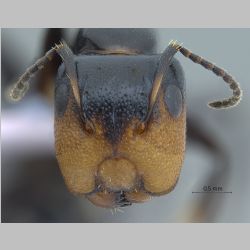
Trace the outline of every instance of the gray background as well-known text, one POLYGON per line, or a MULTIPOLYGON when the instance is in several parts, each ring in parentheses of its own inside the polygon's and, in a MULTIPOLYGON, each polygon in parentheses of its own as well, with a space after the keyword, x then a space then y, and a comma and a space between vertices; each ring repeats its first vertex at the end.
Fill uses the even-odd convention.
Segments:
MULTIPOLYGON (((20 164, 22 158, 26 163, 29 158, 43 159, 47 158, 53 163, 51 167, 55 172, 57 167, 53 157, 53 108, 36 94, 30 95, 19 105, 14 105, 6 103, 4 97, 7 83, 14 81, 34 60, 38 55, 44 33, 44 29, 3 29, 2 34, 2 61, 7 60, 10 66, 16 69, 16 76, 13 72, 12 80, 4 76, 5 72, 2 67, 2 196, 7 198, 2 200, 2 220, 9 221, 38 221, 42 218, 51 222, 68 221, 91 222, 175 222, 196 221, 192 211, 202 197, 192 194, 192 191, 199 189, 206 183, 206 176, 211 170, 212 161, 209 154, 196 145, 187 147, 186 158, 178 185, 175 190, 168 195, 153 199, 152 201, 123 209, 124 213, 117 212, 114 216, 108 210, 95 207, 83 198, 72 197, 64 188, 60 181, 56 182, 60 188, 53 185, 46 187, 46 181, 41 181, 39 188, 51 193, 54 199, 47 200, 48 204, 39 204, 39 197, 30 199, 33 203, 29 205, 22 206, 23 201, 17 201, 19 185, 24 184, 26 179, 19 180, 27 168, 27 164, 20 164), (60 203, 62 210, 56 211, 60 203), (46 211, 46 207, 52 208, 46 211), (53 208, 56 212, 51 212, 53 208)), ((180 55, 177 55, 181 62, 186 73, 188 114, 197 117, 206 125, 207 130, 221 142, 230 153, 230 161, 231 169, 226 188, 234 193, 230 195, 222 195, 214 201, 212 212, 204 221, 211 222, 250 222, 249 181, 249 150, 250 146, 249 123, 249 55, 250 29, 159 29, 159 53, 163 50, 171 39, 177 39, 194 52, 212 61, 226 69, 240 82, 243 90, 243 99, 240 105, 234 109, 219 111, 208 109, 206 105, 208 101, 223 97, 230 94, 222 80, 180 55)), ((42 171, 43 167, 31 162, 33 171, 42 171)), ((67 37, 73 37, 75 33, 73 29, 67 37)), ((36 182, 27 187, 27 191, 37 184, 36 182)), ((55 177, 61 179, 60 173, 56 172, 55 177)))

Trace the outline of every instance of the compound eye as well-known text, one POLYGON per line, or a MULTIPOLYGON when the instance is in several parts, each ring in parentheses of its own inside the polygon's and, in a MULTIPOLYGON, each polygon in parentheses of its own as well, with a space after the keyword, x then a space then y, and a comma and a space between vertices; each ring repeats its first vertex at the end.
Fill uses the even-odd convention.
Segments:
POLYGON ((176 85, 172 84, 171 84, 166 87, 165 97, 164 97, 167 108, 169 112, 174 118, 178 118, 182 111, 183 105, 183 99, 181 91, 176 85))

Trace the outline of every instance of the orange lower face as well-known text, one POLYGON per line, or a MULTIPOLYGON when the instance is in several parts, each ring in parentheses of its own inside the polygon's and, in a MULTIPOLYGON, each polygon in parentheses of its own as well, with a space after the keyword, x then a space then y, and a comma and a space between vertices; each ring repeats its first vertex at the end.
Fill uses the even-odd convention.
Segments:
POLYGON ((163 101, 159 101, 160 116, 156 119, 152 119, 144 133, 138 134, 135 129, 136 121, 131 122, 124 132, 121 140, 115 148, 105 139, 102 126, 94 121, 95 129, 95 133, 91 135, 86 134, 80 121, 72 109, 72 101, 70 100, 66 111, 63 117, 55 119, 55 138, 56 154, 62 174, 70 191, 76 194, 85 195, 93 204, 103 207, 111 207, 124 206, 136 202, 144 202, 150 199, 151 196, 163 195, 171 191, 175 186, 179 176, 183 162, 185 146, 186 113, 184 109, 178 118, 172 118, 164 105, 163 101))

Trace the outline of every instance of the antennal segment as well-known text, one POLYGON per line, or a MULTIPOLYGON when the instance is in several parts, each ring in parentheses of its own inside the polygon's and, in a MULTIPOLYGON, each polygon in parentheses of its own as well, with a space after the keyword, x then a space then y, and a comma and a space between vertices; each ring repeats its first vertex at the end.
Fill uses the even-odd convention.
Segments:
POLYGON ((69 78, 72 90, 76 101, 79 107, 80 107, 80 95, 79 88, 77 80, 76 67, 75 69, 74 55, 73 53, 66 43, 67 42, 62 41, 59 45, 55 45, 55 49, 62 59, 65 65, 66 73, 67 77, 69 78))
POLYGON ((68 46, 63 40, 60 44, 57 44, 51 49, 42 57, 35 62, 31 67, 29 67, 19 79, 13 88, 10 93, 10 96, 12 100, 17 101, 21 100, 24 96, 29 88, 29 84, 30 78, 43 68, 44 68, 47 63, 52 60, 56 53, 58 53, 62 59, 65 65, 66 70, 66 74, 70 81, 70 82, 75 99, 79 107, 80 107, 80 96, 79 91, 75 66, 74 59, 74 55, 73 53, 68 46))
POLYGON ((226 99, 218 100, 208 103, 209 107, 218 109, 234 107, 234 106, 238 105, 241 99, 242 95, 242 91, 238 82, 236 82, 231 75, 226 72, 226 71, 212 63, 193 53, 189 50, 180 45, 180 49, 179 50, 183 55, 191 60, 195 63, 199 64, 205 68, 211 71, 215 74, 223 79, 229 86, 233 91, 233 95, 230 97, 226 99))
POLYGON ((22 76, 21 74, 21 76, 14 86, 10 93, 10 96, 13 101, 18 101, 22 99, 28 90, 29 88, 29 82, 31 77, 32 77, 45 66, 48 62, 52 60, 56 52, 55 48, 52 48, 41 58, 36 61, 33 65, 26 69, 26 70, 22 76))

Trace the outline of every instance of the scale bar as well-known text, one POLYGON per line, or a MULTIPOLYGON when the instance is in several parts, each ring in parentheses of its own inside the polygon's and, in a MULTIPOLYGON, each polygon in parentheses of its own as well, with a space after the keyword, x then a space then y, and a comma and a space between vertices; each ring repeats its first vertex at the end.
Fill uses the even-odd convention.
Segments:
POLYGON ((232 195, 232 192, 222 191, 198 191, 196 192, 191 192, 194 193, 231 193, 232 195))

